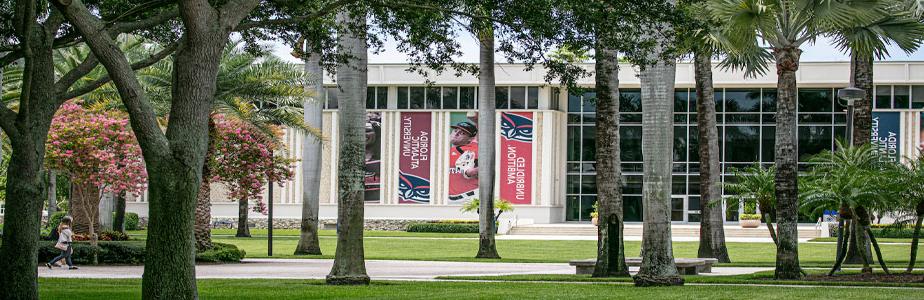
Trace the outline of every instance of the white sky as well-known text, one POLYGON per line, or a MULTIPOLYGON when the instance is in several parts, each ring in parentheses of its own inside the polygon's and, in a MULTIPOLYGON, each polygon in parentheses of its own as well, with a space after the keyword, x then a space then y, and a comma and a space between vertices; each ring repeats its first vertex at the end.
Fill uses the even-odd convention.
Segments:
MULTIPOLYGON (((849 61, 849 55, 842 52, 832 45, 830 40, 825 38, 821 38, 814 44, 804 46, 801 61, 849 61)), ((396 50, 395 42, 387 41, 385 49, 380 53, 376 54, 369 52, 369 63, 407 63, 407 56, 396 50)), ((470 35, 464 34, 459 37, 464 54, 456 60, 463 62, 477 63, 478 59, 478 48, 477 43, 470 35)), ((907 54, 896 47, 892 46, 889 52, 892 55, 884 60, 895 61, 924 61, 924 47, 911 54, 907 54)), ((300 63, 301 61, 291 56, 291 48, 279 43, 269 42, 266 46, 270 47, 276 55, 287 61, 296 63, 300 63)), ((498 62, 507 62, 505 57, 498 55, 496 58, 498 62)))

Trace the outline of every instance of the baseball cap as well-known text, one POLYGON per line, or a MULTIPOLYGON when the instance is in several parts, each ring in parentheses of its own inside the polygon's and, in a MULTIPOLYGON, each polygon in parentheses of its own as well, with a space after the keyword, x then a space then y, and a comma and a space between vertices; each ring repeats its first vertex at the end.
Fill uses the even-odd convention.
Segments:
POLYGON ((464 122, 460 122, 455 125, 451 126, 451 127, 455 129, 459 129, 464 131, 472 136, 478 135, 477 134, 477 126, 467 121, 462 121, 464 122))

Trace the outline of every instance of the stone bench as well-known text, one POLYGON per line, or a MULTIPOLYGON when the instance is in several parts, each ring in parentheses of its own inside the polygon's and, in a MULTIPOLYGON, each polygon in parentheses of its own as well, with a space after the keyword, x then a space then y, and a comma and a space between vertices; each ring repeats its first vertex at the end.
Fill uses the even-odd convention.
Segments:
MULTIPOLYGON (((675 264, 678 270, 681 275, 696 275, 700 273, 711 273, 711 269, 713 264, 717 263, 717 259, 713 258, 675 258, 675 264)), ((573 260, 569 262, 569 265, 576 267, 576 274, 592 274, 596 263, 596 259, 585 259, 583 260, 573 260)), ((630 257, 625 259, 628 266, 635 267, 641 266, 642 259, 637 257, 630 257)))

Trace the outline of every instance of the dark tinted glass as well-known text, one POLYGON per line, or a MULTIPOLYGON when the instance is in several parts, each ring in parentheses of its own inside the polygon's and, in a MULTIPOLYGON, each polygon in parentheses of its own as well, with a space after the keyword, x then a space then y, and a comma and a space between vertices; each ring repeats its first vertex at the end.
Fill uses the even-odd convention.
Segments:
POLYGON ((460 96, 459 107, 461 109, 473 109, 477 106, 475 105, 476 99, 475 87, 461 87, 459 91, 460 96))
POLYGON ((688 89, 675 89, 674 98, 674 112, 687 112, 688 110, 689 99, 688 98, 688 89))
POLYGON ((582 99, 584 112, 595 112, 596 110, 596 92, 585 92, 583 95, 583 101, 582 99))
POLYGON ((725 94, 726 112, 760 112, 761 106, 761 98, 760 89, 726 89, 725 94))
POLYGON ((620 156, 622 161, 627 162, 642 162, 641 147, 641 137, 642 131, 640 126, 620 126, 620 156))
POLYGON ((526 109, 526 87, 510 87, 510 109, 526 109))
POLYGON ((620 112, 640 112, 642 111, 640 90, 634 89, 625 89, 620 91, 620 112))
POLYGON ((496 87, 495 95, 496 109, 508 109, 509 107, 508 103, 509 95, 509 87, 496 87))
POLYGON ((760 137, 759 126, 726 126, 725 130, 726 144, 725 142, 726 152, 726 162, 754 162, 758 160, 760 149, 760 137))
POLYGON ((426 89, 426 109, 441 109, 441 87, 431 87, 426 89))
POLYGON ((409 108, 408 103, 409 92, 408 87, 398 87, 397 90, 397 108, 400 109, 407 109, 409 108))
POLYGON ((812 156, 820 153, 825 150, 830 150, 833 144, 832 137, 832 128, 829 126, 799 126, 798 131, 798 147, 799 161, 807 161, 812 156))
POLYGON ((409 101, 410 105, 410 109, 425 109, 425 87, 410 87, 410 97, 409 101))
POLYGON ((762 106, 763 112, 775 112, 776 108, 777 90, 775 89, 762 89, 762 106))
POLYGON ((442 92, 442 103, 443 109, 454 109, 458 108, 458 87, 443 87, 442 92))
POLYGON ((798 89, 798 110, 800 113, 805 112, 831 112, 833 105, 833 94, 832 89, 827 88, 823 89, 798 89))
POLYGON ((875 108, 887 109, 891 108, 891 86, 885 85, 877 85, 875 88, 875 108))
POLYGON ((339 94, 339 88, 335 87, 331 87, 327 88, 327 109, 338 109, 339 105, 339 102, 338 98, 339 94))
MULTIPOLYGON (((528 100, 527 108, 530 109, 538 109, 539 95, 539 88, 537 87, 529 87, 527 92, 528 100)), ((552 109, 557 109, 557 107, 556 106, 552 106, 551 105, 552 109)), ((555 103, 557 104, 557 100, 555 103)))

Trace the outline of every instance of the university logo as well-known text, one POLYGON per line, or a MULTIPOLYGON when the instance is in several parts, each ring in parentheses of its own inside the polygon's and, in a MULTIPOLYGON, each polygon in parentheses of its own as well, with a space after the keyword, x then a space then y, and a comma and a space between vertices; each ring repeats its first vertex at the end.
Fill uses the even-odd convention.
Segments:
POLYGON ((401 200, 419 203, 429 203, 430 197, 430 181, 421 177, 401 172, 399 174, 399 196, 401 200))
POLYGON ((525 142, 531 142, 533 133, 533 123, 531 119, 523 116, 509 113, 503 113, 501 123, 501 135, 507 139, 525 142))

